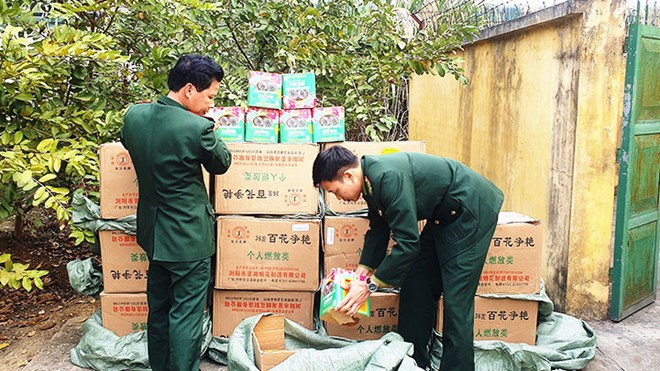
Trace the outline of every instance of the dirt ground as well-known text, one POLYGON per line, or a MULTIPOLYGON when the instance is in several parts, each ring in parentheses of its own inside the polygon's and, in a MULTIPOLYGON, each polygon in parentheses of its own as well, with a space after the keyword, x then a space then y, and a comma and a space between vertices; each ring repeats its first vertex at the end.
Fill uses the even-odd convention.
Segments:
POLYGON ((87 319, 101 304, 93 298, 76 293, 70 286, 66 266, 69 261, 76 259, 85 259, 94 255, 85 243, 75 247, 72 239, 68 238, 70 231, 67 227, 61 227, 52 213, 33 213, 28 215, 28 221, 23 237, 15 238, 13 232, 14 225, 12 220, 0 224, 0 254, 9 253, 13 261, 30 265, 28 269, 42 269, 50 271, 43 279, 44 290, 33 288, 31 292, 4 287, 0 287, 0 370, 18 370, 25 366, 49 341, 69 318, 80 318, 81 322, 87 319))

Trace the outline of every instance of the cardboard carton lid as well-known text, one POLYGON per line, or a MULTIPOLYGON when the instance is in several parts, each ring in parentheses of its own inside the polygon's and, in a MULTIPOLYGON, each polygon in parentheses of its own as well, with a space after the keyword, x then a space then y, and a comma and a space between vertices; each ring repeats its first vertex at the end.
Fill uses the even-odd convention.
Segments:
POLYGON ((499 212, 497 225, 503 224, 526 223, 531 223, 533 224, 540 223, 540 220, 515 212, 499 212))

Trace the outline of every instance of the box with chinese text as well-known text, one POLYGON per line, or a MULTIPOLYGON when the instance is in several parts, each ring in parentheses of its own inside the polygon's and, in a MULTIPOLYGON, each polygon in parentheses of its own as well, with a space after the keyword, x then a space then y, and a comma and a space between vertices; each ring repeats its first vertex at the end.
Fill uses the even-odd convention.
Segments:
MULTIPOLYGON (((504 298, 488 298, 475 296, 474 327, 474 340, 496 340, 511 343, 525 343, 531 345, 536 345, 536 333, 538 310, 538 301, 519 300, 504 298)), ((444 301, 442 297, 438 309, 438 313, 436 331, 442 334, 444 301)))
POLYGON ((288 319, 297 323, 311 330, 313 329, 314 292, 272 291, 250 291, 220 290, 214 289, 213 300, 213 336, 220 337, 229 337, 243 319, 261 313, 272 313, 284 315, 288 319))
POLYGON ((279 110, 260 108, 248 108, 246 116, 245 137, 245 141, 260 143, 277 143, 279 139, 279 110))
POLYGON ((131 235, 115 230, 107 230, 103 231, 99 231, 99 241, 101 252, 102 266, 103 270, 104 292, 109 293, 137 293, 146 291, 147 276, 149 265, 147 255, 144 251, 137 243, 135 235, 131 235))
POLYGON ((281 74, 253 71, 248 72, 248 106, 255 107, 278 109, 282 109, 282 78, 281 74))
POLYGON ((111 294, 104 292, 100 294, 103 327, 113 332, 118 336, 124 336, 129 334, 147 329, 147 323, 148 309, 146 293, 133 293, 111 294))
POLYGON ((313 126, 312 130, 313 134, 313 140, 315 143, 326 142, 341 142, 345 140, 345 114, 344 107, 337 106, 339 107, 329 107, 313 108, 313 126))
POLYGON ((312 143, 312 123, 311 110, 307 109, 301 109, 299 110, 282 110, 280 116, 280 143, 312 143))
POLYGON ((138 188, 136 175, 130 155, 120 142, 114 142, 99 145, 100 209, 101 217, 105 219, 112 219, 124 217, 136 213, 138 201, 138 188))
POLYGON ((227 143, 232 155, 232 165, 226 174, 215 177, 215 211, 220 214, 270 214, 275 215, 298 214, 316 214, 318 210, 318 191, 313 185, 311 179, 313 162, 320 148, 315 144, 273 144, 227 143))
POLYGON ((219 217, 217 224, 217 250, 216 289, 249 290, 315 291, 318 287, 319 283, 320 219, 281 219, 241 217, 219 217))
POLYGON ((283 91, 282 100, 283 98, 282 107, 284 109, 310 109, 316 107, 316 94, 315 75, 312 73, 295 73, 291 74, 286 74, 282 75, 282 87, 283 91))
POLYGON ((214 108, 211 108, 207 114, 207 116, 212 118, 219 125, 215 132, 217 136, 221 138, 225 142, 241 142, 245 141, 245 110, 240 107, 218 107, 214 108))
MULTIPOLYGON (((336 145, 340 145, 350 150, 359 158, 365 155, 384 155, 399 152, 416 152, 425 153, 426 149, 425 142, 421 141, 393 141, 391 142, 353 142, 333 143, 325 144, 323 149, 336 145)), ((340 201, 332 194, 325 193, 325 201, 328 208, 337 213, 346 213, 368 208, 366 202, 361 198, 357 201, 340 201)))
POLYGON ((541 276, 541 264, 543 245, 542 226, 540 221, 521 214, 510 212, 500 212, 498 222, 481 275, 477 294, 528 294, 540 292, 541 276))
POLYGON ((337 324, 330 322, 324 323, 328 335, 341 337, 356 340, 370 340, 379 339, 385 334, 389 332, 396 332, 398 327, 399 298, 399 294, 375 292, 370 297, 371 305, 369 317, 363 316, 358 317, 359 321, 355 324, 350 326, 337 324))

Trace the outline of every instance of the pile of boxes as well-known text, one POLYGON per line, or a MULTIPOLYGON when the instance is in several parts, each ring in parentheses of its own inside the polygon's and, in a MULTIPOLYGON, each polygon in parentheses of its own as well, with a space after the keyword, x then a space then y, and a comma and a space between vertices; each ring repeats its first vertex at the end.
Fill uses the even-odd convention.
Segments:
MULTIPOLYGON (((542 230, 540 221, 521 214, 510 212, 503 212, 499 214, 498 224, 491 242, 475 299, 475 313, 474 340, 496 340, 513 343, 526 343, 535 346, 538 308, 538 302, 532 300, 512 299, 518 294, 539 294, 541 287, 541 257, 543 245, 542 230), (483 297, 479 295, 489 295, 489 297, 483 297), (493 295, 503 297, 497 299, 493 295)), ((442 333, 442 310, 439 311, 436 331, 442 333)), ((441 299, 440 309, 444 306, 441 299)))
POLYGON ((319 256, 321 220, 318 216, 318 191, 311 182, 312 165, 320 146, 313 144, 227 143, 232 155, 232 165, 226 174, 215 177, 215 212, 220 215, 217 220, 217 261, 215 282, 213 314, 213 336, 230 336, 234 329, 244 318, 263 312, 281 314, 309 329, 313 327, 314 296, 319 284, 320 268, 319 256), (296 218, 286 217, 296 214, 296 218))
MULTIPOLYGON (((100 295, 102 312, 103 326, 112 331, 120 337, 138 331, 145 330, 148 311, 146 295, 146 282, 148 271, 148 260, 146 254, 137 244, 136 237, 117 230, 99 231, 99 241, 102 261, 104 290, 100 295)), ((134 168, 127 150, 119 143, 108 143, 100 145, 99 152, 100 196, 100 210, 102 219, 113 219, 120 218, 136 213, 138 200, 138 187, 134 168)))
POLYGON ((345 136, 344 107, 317 107, 315 75, 311 73, 302 73, 280 74, 255 71, 249 71, 248 106, 247 111, 240 107, 220 107, 211 109, 208 115, 221 124, 216 134, 226 142, 287 143, 314 143, 343 141, 345 136))

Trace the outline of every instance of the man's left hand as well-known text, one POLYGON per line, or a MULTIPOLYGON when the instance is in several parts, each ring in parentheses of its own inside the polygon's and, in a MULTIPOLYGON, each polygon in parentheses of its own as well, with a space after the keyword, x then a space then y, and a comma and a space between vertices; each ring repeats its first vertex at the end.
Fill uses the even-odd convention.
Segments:
POLYGON ((357 280, 352 280, 350 283, 350 287, 349 291, 343 301, 335 307, 336 310, 349 316, 353 316, 357 313, 359 309, 366 301, 369 297, 371 293, 368 289, 366 282, 357 280))

